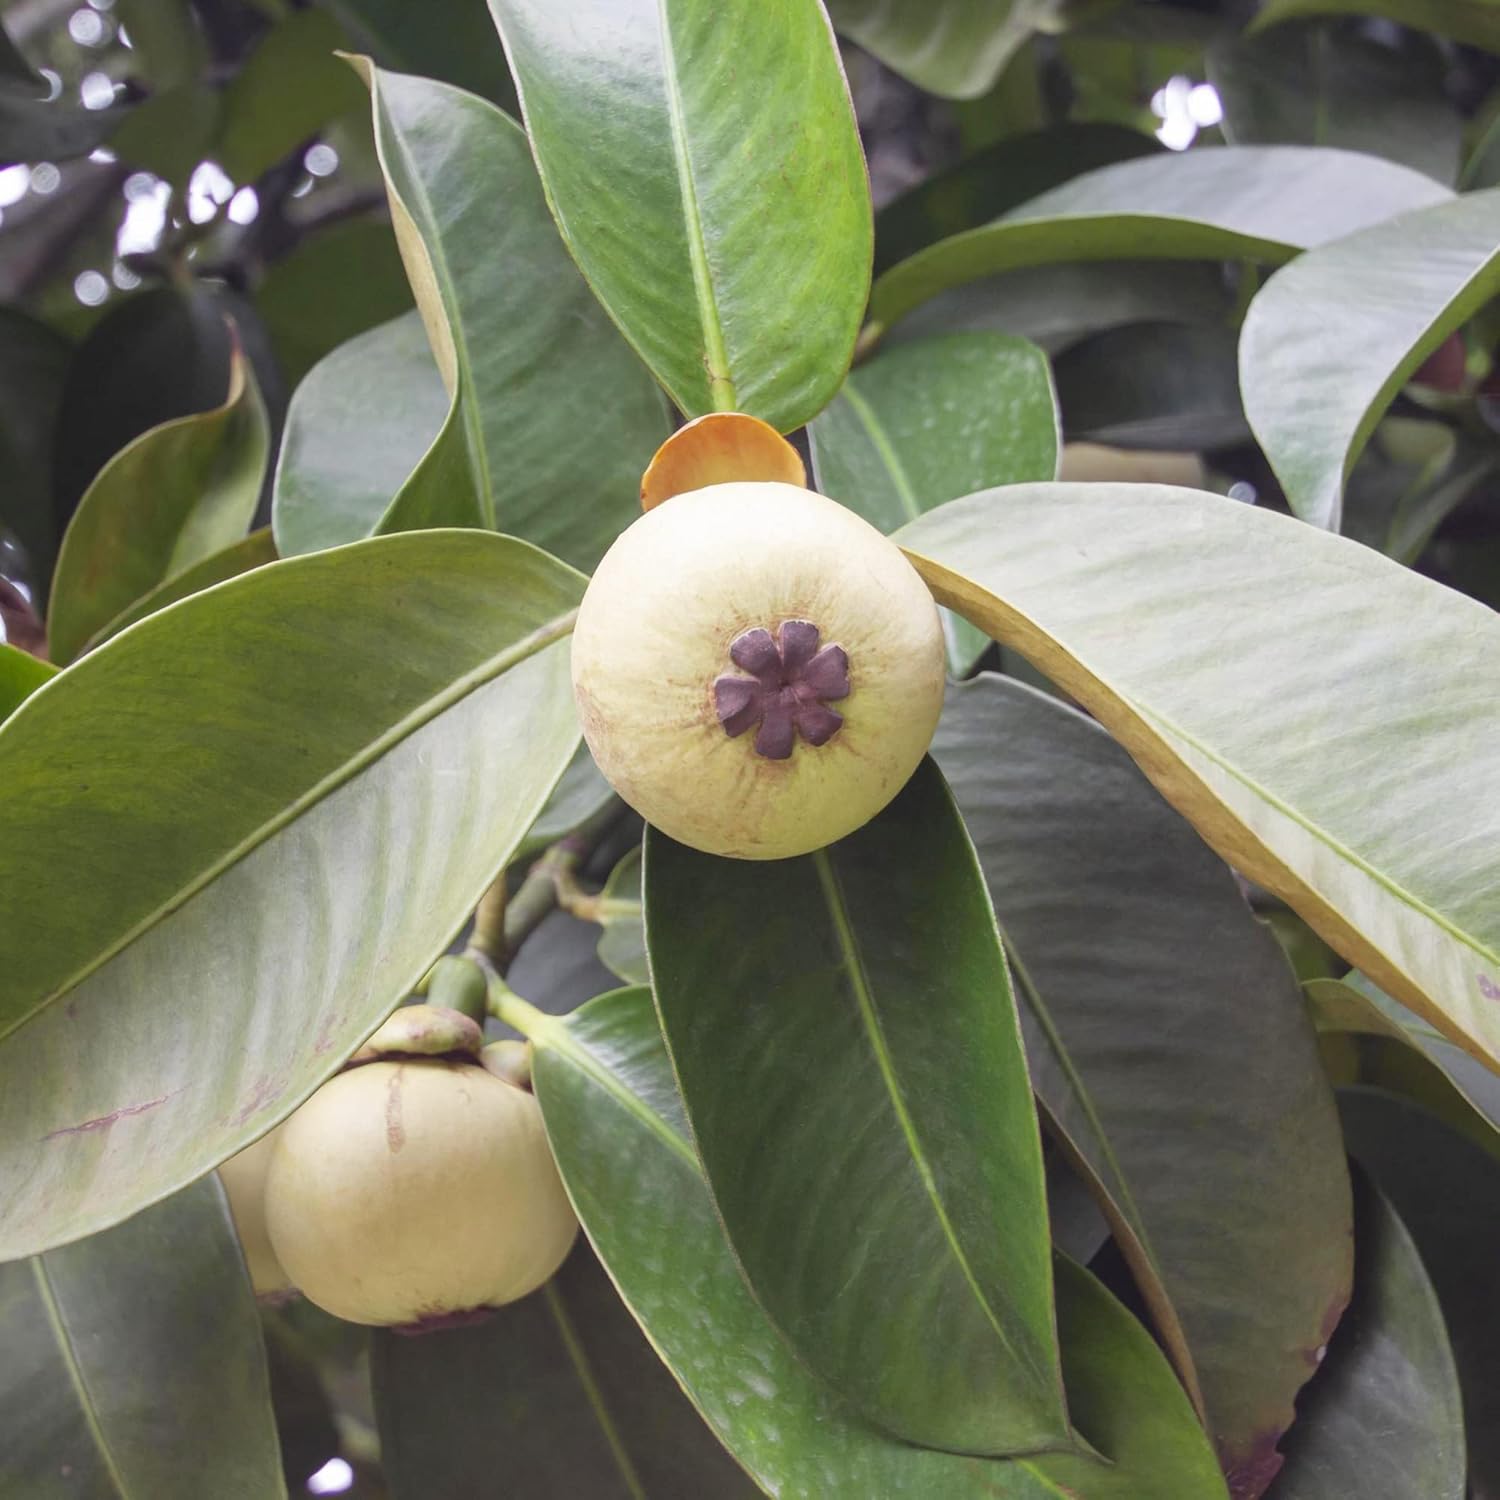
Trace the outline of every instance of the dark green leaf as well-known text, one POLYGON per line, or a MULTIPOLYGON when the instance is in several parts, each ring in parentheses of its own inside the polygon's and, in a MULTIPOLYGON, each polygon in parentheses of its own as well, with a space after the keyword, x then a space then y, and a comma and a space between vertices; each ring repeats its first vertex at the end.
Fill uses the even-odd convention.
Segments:
POLYGON ((384 1466, 395 1500, 473 1500, 503 1483, 504 1492, 536 1500, 644 1500, 648 1496, 745 1500, 762 1493, 725 1452, 645 1339, 586 1243, 580 1242, 557 1275, 540 1291, 495 1312, 484 1325, 421 1338, 376 1334, 373 1370, 384 1466))
POLYGON ((9 716, 31 693, 56 674, 57 668, 16 646, 0 641, 0 722, 9 716))
POLYGON ((1385 1198, 1363 1178, 1357 1180, 1355 1231, 1356 1273, 1354 1296, 1326 1350, 1326 1356, 1300 1402, 1297 1422, 1283 1442, 1287 1460, 1267 1500, 1404 1500, 1463 1500, 1465 1475, 1464 1430, 1458 1375, 1438 1299, 1412 1238, 1385 1198))
POLYGON ((1383 413, 1408 379, 1443 341, 1500 290, 1500 189, 1491 189, 1407 214, 1311 252, 1274 275, 1250 305, 1240 340, 1240 370, 1246 413, 1295 513, 1318 526, 1340 528, 1343 482, 1383 413), (1317 338, 1300 336, 1310 325, 1318 328, 1317 338))
POLYGON ((70 351, 69 343, 46 325, 13 308, 0 308, 0 475, 0 525, 9 529, 26 550, 33 570, 31 580, 45 603, 45 583, 49 580, 59 532, 54 525, 51 500, 52 443, 70 351))
POLYGON ((1500 52, 1500 12, 1491 0, 1267 0, 1256 16, 1251 28, 1255 32, 1299 17, 1339 15, 1379 16, 1419 30, 1427 30, 1494 52, 1500 52))
MULTIPOLYGON (((306 239, 270 268, 256 295, 256 304, 272 337, 288 388, 294 388, 321 359, 345 342, 411 308, 412 296, 389 224, 367 219, 333 224, 306 239)), ((390 422, 402 415, 397 407, 389 407, 380 413, 390 422)))
POLYGON ((1346 235, 1409 209, 1445 202, 1452 194, 1425 175, 1380 159, 1322 147, 1267 146, 1263 147, 1213 147, 1149 157, 1100 168, 1044 194, 989 225, 940 241, 885 272, 872 289, 871 314, 877 325, 889 326, 938 293, 1004 271, 1062 260, 1162 259, 1183 260, 1255 259, 1279 264, 1300 250, 1346 235))
POLYGON ((371 85, 377 138, 402 254, 453 405, 444 433, 380 523, 385 531, 443 524, 489 525, 533 541, 580 567, 591 569, 619 531, 637 514, 640 475, 669 429, 665 406, 649 375, 610 324, 567 256, 550 217, 524 135, 503 113, 476 97, 431 81, 375 71, 362 64, 371 85))
POLYGON ((1236 332, 1231 327, 1170 322, 1145 322, 1105 331, 1068 349, 1056 358, 1055 371, 1065 430, 1070 440, 1086 440, 1123 447, 1181 451, 1197 451, 1230 446, 1250 438, 1239 394, 1236 332))
POLYGON ((1459 1374, 1468 1447, 1469 1481, 1474 1496, 1488 1496, 1500 1491, 1500 1377, 1493 1354, 1500 1334, 1500 1280, 1494 1272, 1500 1261, 1500 1161, 1447 1127, 1420 1106, 1374 1089, 1345 1089, 1340 1093, 1340 1107, 1350 1152, 1372 1176, 1411 1233, 1441 1304, 1459 1374))
POLYGON ((1257 1494, 1275 1468, 1275 1440, 1293 1420, 1292 1403, 1350 1290, 1350 1199, 1338 1120, 1300 994, 1274 940, 1253 917, 1231 874, 1178 818, 1109 736, 1084 716, 1010 679, 987 675, 951 691, 934 745, 979 852, 1017 982, 1033 1083, 1052 1121, 1098 1193, 1168 1349, 1204 1408, 1234 1493, 1257 1494))
POLYGON ((195 168, 211 153, 221 125, 223 93, 204 83, 195 81, 158 91, 132 111, 111 138, 110 146, 123 161, 137 169, 150 171, 181 191, 185 189, 195 168))
POLYGON ((516 99, 502 46, 483 0, 426 0, 418 7, 405 0, 328 0, 328 6, 363 44, 379 66, 434 79, 477 93, 511 113, 516 113, 516 99))
POLYGON ((1027 338, 1050 353, 1059 353, 1089 334, 1137 322, 1162 321, 1227 325, 1232 321, 1233 301, 1224 268, 1214 263, 1125 261, 1108 264, 1046 264, 1003 273, 950 289, 920 305, 885 336, 888 344, 945 332, 991 330, 1027 338))
POLYGON ((59 538, 88 485, 115 454, 148 429, 187 415, 208 411, 225 398, 234 339, 216 297, 210 291, 161 288, 136 294, 100 319, 78 348, 65 378, 53 450, 54 510, 59 538))
POLYGON ((443 425, 448 403, 419 314, 414 311, 349 341, 321 360, 297 388, 288 411, 273 491, 273 526, 279 552, 291 556, 357 540, 372 533, 407 478, 421 462, 443 425))
POLYGON ((520 94, 531 139, 558 225, 590 284, 678 406, 690 417, 715 409, 743 409, 785 432, 804 423, 834 395, 847 369, 866 296, 872 237, 868 179, 834 39, 821 5, 785 0, 491 0, 520 94))
POLYGON ((604 929, 597 946, 600 959, 614 974, 627 983, 646 984, 649 980, 643 918, 642 865, 640 848, 633 848, 614 868, 600 895, 599 917, 604 929))
POLYGON ((561 1170, 588 1234, 634 1313, 699 1410, 766 1491, 789 1500, 903 1496, 955 1500, 1136 1500, 1148 1494, 1222 1500, 1228 1493, 1189 1404, 1149 1336, 1092 1278, 1065 1259, 1058 1262, 1059 1321, 1071 1410, 1081 1431, 1114 1465, 1070 1453, 1004 1461, 970 1458, 892 1441, 863 1424, 788 1351, 745 1286, 717 1221, 693 1151, 646 990, 605 996, 563 1022, 539 1018, 536 1085, 561 1170))
POLYGON ((292 11, 270 29, 229 82, 222 99, 223 122, 215 153, 225 172, 237 183, 252 182, 336 117, 362 109, 364 102, 360 85, 334 53, 348 42, 336 20, 326 10, 311 7, 292 11))
POLYGON ((1220 42, 1208 54, 1208 73, 1223 102, 1225 139, 1236 145, 1287 143, 1343 147, 1402 162, 1451 187, 1458 174, 1463 121, 1443 91, 1448 59, 1428 38, 1415 36, 1392 43, 1369 39, 1353 31, 1318 25, 1289 25, 1220 42))
POLYGON ((1162 148, 1151 136, 1128 128, 1106 124, 1063 124, 1044 131, 1025 132, 999 141, 913 187, 880 210, 875 221, 877 272, 948 236, 972 229, 1084 172, 1120 161, 1155 153, 1162 148))
MULTIPOLYGON (((1005 335, 976 331, 905 343, 852 370, 839 396, 808 425, 814 471, 819 488, 887 533, 939 504, 986 487, 1055 477, 1059 442, 1057 410, 1047 358, 1033 345, 1005 335)), ((968 672, 989 643, 973 626, 949 616, 944 620, 950 666, 958 676, 968 672)))
POLYGON ((926 91, 951 98, 972 99, 989 91, 1013 56, 1035 32, 1055 30, 1061 7, 1053 0, 902 0, 829 0, 828 11, 837 29, 926 91))
POLYGON ((243 538, 253 518, 262 490, 270 439, 265 409, 245 357, 236 351, 231 364, 227 395, 222 404, 207 412, 179 418, 142 434, 106 464, 81 500, 64 537, 54 577, 48 624, 49 653, 54 661, 65 666, 109 623, 149 594, 243 538))
POLYGON ((928 761, 876 820, 828 849, 792 861, 742 861, 699 854, 648 829, 645 859, 646 944, 662 1027, 716 1206, 751 1288, 798 1355, 864 1415, 907 1440, 969 1453, 1015 1453, 1069 1446, 1052 1311, 1051 1265, 1039 1138, 1008 975, 975 855, 941 775, 928 761))
POLYGON ((577 744, 565 642, 582 578, 525 543, 478 533, 389 537, 267 566, 167 608, 92 652, 0 726, 0 927, 8 936, 0 987, 0 1258, 34 1252, 105 1227, 169 1193, 259 1136, 303 1101, 413 985, 453 936, 531 823, 577 744))
POLYGON ((1068 483, 1009 487, 951 502, 895 534, 937 598, 1021 653, 1109 728, 1169 799, 1231 864, 1284 900, 1344 957, 1480 1059, 1500 1059, 1500 847, 1500 696, 1486 690, 1500 656, 1500 619, 1491 611, 1353 542, 1225 497, 1158 485, 1068 483))
POLYGON ((598 769, 586 744, 582 742, 516 854, 517 860, 527 858, 569 833, 593 815, 603 810, 615 794, 598 769))
POLYGON ((10 1500, 137 1500, 200 1500, 208 1494, 228 1500, 274 1500, 285 1495, 259 1321, 222 1192, 211 1176, 106 1233, 41 1256, 0 1265, 0 1407, 8 1437, 0 1449, 0 1491, 10 1500))

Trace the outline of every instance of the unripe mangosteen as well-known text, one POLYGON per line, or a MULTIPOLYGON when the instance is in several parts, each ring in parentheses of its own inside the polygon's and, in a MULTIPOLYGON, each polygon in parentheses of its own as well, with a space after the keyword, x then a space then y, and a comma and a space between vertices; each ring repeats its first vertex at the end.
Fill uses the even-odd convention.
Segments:
POLYGON ((681 494, 645 514, 618 538, 594 574, 579 613, 572 646, 573 679, 584 733, 600 769, 626 802, 665 834, 705 852, 752 859, 788 858, 823 847, 862 826, 896 796, 930 745, 944 698, 944 649, 938 612, 929 591, 896 545, 843 505, 804 489, 778 482, 735 482, 681 494))
POLYGON ((540 1287, 562 1265, 579 1227, 557 1172, 535 1098, 467 1057, 397 1057, 364 1063, 331 1079, 284 1124, 272 1157, 266 1188, 267 1221, 274 1250, 302 1293, 326 1311, 357 1324, 423 1329, 469 1320, 482 1309, 507 1304, 540 1287))
POLYGON ((294 1285, 276 1255, 267 1231, 265 1205, 265 1185, 271 1157, 280 1131, 278 1127, 221 1164, 218 1169, 253 1289, 258 1298, 274 1301, 282 1300, 294 1292, 294 1285))

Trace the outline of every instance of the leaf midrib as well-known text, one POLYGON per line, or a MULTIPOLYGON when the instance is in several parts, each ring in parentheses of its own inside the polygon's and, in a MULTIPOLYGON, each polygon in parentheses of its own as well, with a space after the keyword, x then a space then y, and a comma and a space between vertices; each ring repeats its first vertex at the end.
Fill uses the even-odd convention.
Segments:
POLYGON ((861 423, 879 458, 886 467, 892 479, 898 499, 910 520, 918 520, 923 513, 910 478, 885 428, 866 399, 857 391, 854 380, 846 380, 842 394, 861 423))
POLYGON ((462 675, 412 709, 233 846, 112 942, 107 944, 11 1024, 0 1030, 0 1042, 36 1018, 165 918, 181 908, 225 872, 401 742, 474 691, 571 633, 578 612, 576 607, 532 631, 462 675))
POLYGON ((122 1500, 130 1500, 131 1492, 122 1475, 103 1431, 100 1419, 48 1273, 43 1255, 36 1255, 30 1260, 40 1298, 59 1351, 78 1400, 84 1422, 109 1478, 122 1500))
POLYGON ((972 1294, 1003 1348, 1016 1364, 1028 1370, 1035 1384, 1043 1384, 1030 1351, 1018 1351, 982 1288, 967 1255, 959 1241, 907 1103, 875 1005, 871 984, 854 933, 847 906, 827 849, 819 849, 811 857, 866 1036, 913 1163, 950 1252, 972 1294))

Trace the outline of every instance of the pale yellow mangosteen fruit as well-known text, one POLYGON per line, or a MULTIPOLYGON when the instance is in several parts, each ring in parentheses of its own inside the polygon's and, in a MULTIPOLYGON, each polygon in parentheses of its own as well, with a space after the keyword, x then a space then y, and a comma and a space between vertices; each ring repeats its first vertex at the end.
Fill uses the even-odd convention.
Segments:
POLYGON ((813 492, 780 482, 734 482, 679 494, 645 514, 619 537, 596 570, 581 607, 571 646, 573 679, 584 735, 603 774, 631 807, 672 838, 705 852, 752 859, 788 858, 823 847, 861 827, 899 792, 930 745, 944 698, 944 652, 936 603, 899 548, 850 510, 813 492))
POLYGON ((267 1230, 265 1208, 265 1185, 271 1157, 280 1131, 278 1127, 220 1165, 218 1170, 254 1292, 260 1298, 277 1301, 291 1294, 295 1287, 276 1255, 267 1230))
POLYGON ((354 1323, 422 1329, 466 1321, 483 1309, 507 1304, 539 1288, 565 1260, 578 1227, 555 1166, 535 1097, 469 1058, 412 1056, 370 1061, 334 1077, 286 1122, 272 1157, 266 1191, 267 1221, 274 1250, 303 1294, 326 1311, 354 1323))

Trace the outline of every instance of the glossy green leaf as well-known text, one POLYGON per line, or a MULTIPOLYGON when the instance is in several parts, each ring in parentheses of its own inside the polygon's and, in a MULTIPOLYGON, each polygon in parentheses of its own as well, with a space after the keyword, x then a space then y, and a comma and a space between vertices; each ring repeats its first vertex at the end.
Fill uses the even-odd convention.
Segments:
POLYGON ((1234 1493, 1256 1494, 1274 1472, 1276 1438, 1293 1422, 1293 1400, 1350 1291, 1350 1194, 1336 1112, 1299 990, 1274 940, 1253 916, 1234 879, 1100 727, 1055 699, 1008 679, 987 674, 951 690, 933 747, 978 850, 1016 979, 1033 1085, 1051 1121, 1101 1200, 1169 1351, 1205 1412, 1234 1493))
POLYGON ((1401 216, 1305 255, 1273 276, 1252 302, 1244 324, 1240 349, 1241 380, 1247 415, 1295 513, 1318 526, 1339 529, 1344 479, 1381 417, 1402 386, 1441 342, 1500 290, 1500 189, 1493 189, 1401 216), (1308 327, 1317 326, 1319 337, 1305 337, 1308 327))
POLYGON ((235 183, 252 182, 335 118, 363 107, 362 89, 334 53, 348 42, 336 19, 321 7, 291 10, 267 32, 228 83, 222 100, 223 123, 215 151, 220 164, 235 183))
POLYGON ((1365 547, 1268 511, 1197 491, 1110 483, 1016 486, 951 502, 895 535, 939 599, 1020 652, 1107 726, 1168 798, 1229 863, 1285 900, 1350 962, 1480 1059, 1500 1060, 1500 696, 1489 690, 1500 656, 1500 622, 1492 611, 1407 570, 1365 547))
POLYGON ((13 645, 0 641, 0 722, 9 716, 31 693, 56 674, 56 667, 13 645))
POLYGON ((1224 138, 1236 145, 1285 143, 1336 146, 1402 162, 1452 187, 1458 175, 1463 121, 1445 94, 1446 57, 1429 38, 1416 36, 1394 43, 1369 39, 1354 32, 1317 25, 1287 25, 1224 40, 1210 50, 1207 60, 1209 78, 1218 90, 1224 111, 1224 138))
POLYGON ((34 568, 33 581, 45 598, 44 584, 50 576, 58 536, 51 507, 51 447, 71 348, 67 341, 45 324, 16 309, 0 307, 0 476, 0 526, 10 530, 24 547, 34 568))
POLYGON ((519 90, 528 130, 557 224, 590 285, 683 413, 743 409, 786 432, 805 423, 835 394, 848 366, 866 297, 872 242, 868 178, 834 38, 821 6, 804 0, 490 0, 519 90))
MULTIPOLYGON (((1000 334, 980 332, 948 335, 898 346, 853 370, 838 397, 808 426, 813 466, 819 488, 887 533, 935 506, 984 487, 1055 477, 1059 444, 1058 413, 1047 359, 1034 345, 1000 334)), ((987 638, 964 621, 945 615, 949 663, 956 675, 966 674, 988 645, 987 638)))
POLYGON ((278 550, 287 557, 355 541, 372 533, 443 427, 448 403, 419 314, 414 311, 348 341, 318 363, 298 387, 289 406, 274 483, 272 522, 278 550))
POLYGON ((199 1500, 208 1493, 229 1500, 277 1500, 285 1494, 258 1316, 223 1195, 211 1176, 104 1234, 33 1258, 0 1265, 0 1408, 8 1438, 0 1450, 0 1488, 9 1500, 48 1500, 69 1495, 95 1500, 199 1500))
POLYGON ((697 853, 648 828, 644 861, 647 947, 661 1024, 717 1210, 752 1290, 797 1354, 869 1419, 906 1440, 976 1454, 1067 1448, 1069 1439, 1053 1320, 1051 1264, 1039 1137, 1008 975, 975 854, 939 771, 928 761, 877 819, 828 849, 792 861, 738 861, 697 853))
POLYGON ((1065 1259, 1057 1262, 1058 1319, 1071 1409, 1080 1429, 1112 1465, 1078 1454, 1053 1454, 1006 1461, 972 1458, 892 1441, 862 1423, 789 1352, 745 1286, 717 1220, 695 1156, 646 990, 606 995, 562 1022, 535 1018, 536 1086, 564 1178, 589 1236, 626 1301, 687 1393, 727 1446, 767 1492, 788 1500, 828 1500, 834 1496, 907 1497, 937 1500, 1140 1500, 1145 1493, 1222 1500, 1228 1492, 1185 1396, 1149 1336, 1090 1276, 1065 1259))
POLYGON ((1362 1178, 1358 1183, 1355 1229, 1356 1275, 1354 1295, 1301 1402, 1297 1422, 1285 1440, 1286 1462, 1267 1500, 1413 1500, 1463 1500, 1465 1485, 1464 1429, 1458 1375, 1438 1299, 1409 1232, 1380 1193, 1362 1178))
POLYGON ((469 1500, 493 1492, 500 1479, 506 1492, 532 1500, 643 1500, 647 1497, 710 1497, 714 1500, 748 1500, 762 1493, 725 1452, 647 1342, 587 1244, 581 1241, 557 1275, 538 1292, 495 1312, 484 1325, 417 1339, 379 1332, 373 1347, 373 1375, 385 1471, 395 1500, 469 1500))
POLYGON ((236 351, 231 364, 227 395, 220 405, 206 412, 177 419, 145 432, 108 462, 84 495, 64 535, 54 578, 47 626, 51 659, 65 666, 111 621, 150 593, 245 537, 261 494, 270 441, 266 411, 245 357, 236 351))
MULTIPOLYGON (((256 294, 256 305, 270 332, 288 385, 293 389, 318 362, 348 340, 401 314, 412 306, 412 297, 390 225, 381 221, 366 219, 332 224, 298 244, 288 255, 272 264, 256 294)), ((388 421, 399 419, 401 412, 393 407, 382 413, 388 421)))
POLYGON ((105 140, 127 111, 117 107, 90 111, 73 100, 48 98, 51 90, 47 81, 37 74, 13 43, 4 26, 0 24, 0 165, 66 159, 86 154, 105 140))
POLYGON ((202 287, 188 292, 162 287, 135 294, 99 319, 76 350, 65 379, 53 445, 54 516, 59 538, 86 489, 111 458, 147 430, 180 417, 207 411, 224 401, 234 341, 220 296, 202 287))
POLYGON ((1305 988, 1318 1030, 1365 1036, 1398 1045, 1393 1052, 1381 1051, 1370 1066, 1359 1067, 1359 1081, 1412 1096, 1489 1150, 1496 1144, 1495 1132, 1500 1132, 1500 1077, 1355 971, 1342 978, 1307 981, 1305 988), (1433 1078, 1400 1059, 1404 1056, 1433 1070, 1446 1084, 1447 1098, 1433 1087, 1433 1078))
POLYGON ((599 308, 556 235, 523 133, 501 112, 475 96, 429 81, 361 66, 371 84, 377 139, 403 256, 453 406, 445 430, 381 523, 383 531, 457 522, 492 526, 535 542, 581 568, 591 568, 637 512, 640 475, 670 427, 663 401, 648 374, 599 308))
POLYGON ((946 237, 974 228, 1088 170, 1160 151, 1159 143, 1144 133, 1114 124, 1068 124, 1009 136, 966 157, 955 166, 930 177, 898 196, 877 213, 875 223, 877 272, 946 237))
POLYGON ((1036 198, 989 225, 940 241, 888 270, 874 284, 870 314, 877 324, 888 327, 940 292, 998 272, 1063 260, 1168 259, 1172 260, 1249 259, 1278 263, 1309 247, 1350 234, 1403 211, 1447 201, 1452 194, 1427 176, 1390 162, 1324 147, 1207 147, 1143 158, 1097 169, 1036 198))
POLYGON ((1500 1254, 1500 1162, 1414 1103, 1372 1089, 1345 1089, 1339 1095, 1348 1148, 1389 1199, 1412 1236, 1442 1306, 1459 1375, 1468 1451, 1468 1478, 1473 1496, 1488 1496, 1500 1489, 1500 1378, 1493 1355, 1500 1332, 1500 1281, 1493 1272, 1500 1254))
POLYGON ((464 532, 388 537, 265 567, 165 609, 92 652, 0 727, 0 929, 8 935, 0 1001, 0 1259, 33 1252, 104 1228, 181 1186, 263 1133, 305 1099, 414 984, 455 933, 529 826, 577 744, 565 638, 583 585, 580 577, 521 541, 464 532))
POLYGON ((1378 16, 1418 30, 1430 31, 1494 52, 1500 52, 1500 12, 1491 0, 1267 0, 1255 17, 1250 29, 1255 32, 1299 17, 1339 15, 1378 16))
POLYGON ((277 560, 276 548, 269 528, 260 528, 171 578, 138 599, 98 631, 87 643, 90 649, 139 620, 195 593, 277 560))
POLYGON ((1009 61, 1035 32, 1054 30, 1059 6, 1050 0, 946 0, 829 0, 828 9, 836 29, 927 92, 958 99, 972 99, 989 91, 1009 61))
POLYGON ((1121 447, 1181 451, 1197 451, 1227 447, 1250 439, 1239 391, 1236 331, 1230 327, 1169 322, 1144 322, 1105 331, 1074 345, 1055 359, 1055 377, 1068 440, 1087 440, 1121 447))
POLYGON ((598 942, 599 959, 625 983, 646 984, 649 978, 645 941, 641 850, 634 847, 613 869, 599 897, 599 918, 604 930, 598 942))

